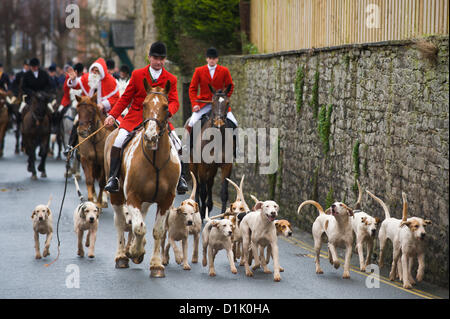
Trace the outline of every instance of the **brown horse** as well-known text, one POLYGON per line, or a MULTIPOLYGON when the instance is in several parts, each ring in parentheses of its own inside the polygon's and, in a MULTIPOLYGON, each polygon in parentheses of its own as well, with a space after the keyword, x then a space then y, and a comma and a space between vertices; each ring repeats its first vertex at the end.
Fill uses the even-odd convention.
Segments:
MULTIPOLYGON (((112 129, 105 128, 101 130, 79 146, 80 159, 85 176, 88 195, 88 201, 94 201, 96 198, 98 207, 107 207, 107 201, 103 197, 103 191, 106 184, 104 165, 104 153, 106 137, 111 133, 112 129), (99 192, 97 197, 94 182, 98 180, 99 188, 99 192)), ((78 102, 77 106, 77 110, 79 118, 79 124, 77 131, 80 143, 96 130, 101 127, 106 116, 99 110, 95 101, 97 100, 96 95, 92 97, 84 96, 83 97, 75 96, 78 102)))
MULTIPOLYGON (((115 212, 115 224, 118 234, 118 248, 115 259, 116 268, 128 268, 128 257, 136 264, 142 263, 145 252, 145 238, 146 230, 145 219, 149 206, 153 203, 157 203, 156 221, 153 230, 154 246, 150 265, 151 277, 164 277, 164 269, 161 256, 161 242, 164 232, 165 215, 171 206, 176 194, 176 189, 181 170, 177 152, 171 148, 168 133, 168 99, 167 94, 170 89, 170 81, 167 82, 165 89, 158 87, 151 88, 145 78, 144 85, 147 95, 143 103, 143 116, 144 122, 127 145, 122 148, 123 152, 120 177, 120 192, 110 194, 110 200, 115 212), (129 250, 125 248, 124 232, 126 227, 124 213, 124 205, 132 217, 132 224, 133 240, 129 250)), ((109 163, 111 147, 118 133, 117 129, 108 136, 105 146, 105 172, 109 172, 109 163)))
MULTIPOLYGON (((210 213, 213 207, 212 194, 212 190, 215 176, 219 168, 221 169, 221 175, 222 187, 221 191, 222 211, 223 214, 227 208, 228 194, 228 182, 226 178, 230 178, 232 170, 232 156, 230 162, 230 154, 226 154, 226 144, 235 146, 233 141, 227 141, 225 131, 226 128, 232 129, 226 118, 229 105, 229 98, 227 95, 231 88, 230 84, 226 90, 221 90, 215 91, 210 84, 209 89, 213 92, 211 113, 209 118, 202 126, 200 134, 193 137, 194 152, 198 151, 198 146, 200 146, 202 156, 200 163, 194 163, 194 156, 191 152, 190 169, 196 177, 199 184, 199 191, 196 195, 196 200, 200 207, 200 212, 203 220, 205 216, 206 206, 210 213), (205 153, 204 150, 207 145, 214 142, 214 137, 208 139, 204 139, 204 132, 209 129, 212 134, 216 130, 221 139, 221 143, 218 149, 214 146, 207 155, 214 159, 210 163, 206 162, 204 157, 205 153)), ((217 138, 217 133, 213 135, 217 138)))
POLYGON ((6 103, 6 99, 7 95, 5 91, 0 90, 0 157, 4 156, 3 155, 4 143, 4 139, 9 119, 8 113, 8 109, 6 103))
POLYGON ((22 133, 22 140, 25 151, 28 157, 28 171, 32 173, 32 178, 33 180, 37 179, 35 167, 36 153, 36 149, 39 145, 39 155, 41 159, 38 169, 41 173, 41 177, 47 177, 45 168, 45 164, 49 146, 50 126, 50 116, 47 104, 51 101, 52 97, 50 94, 40 91, 32 94, 29 104, 22 113, 23 121, 21 129, 22 133))

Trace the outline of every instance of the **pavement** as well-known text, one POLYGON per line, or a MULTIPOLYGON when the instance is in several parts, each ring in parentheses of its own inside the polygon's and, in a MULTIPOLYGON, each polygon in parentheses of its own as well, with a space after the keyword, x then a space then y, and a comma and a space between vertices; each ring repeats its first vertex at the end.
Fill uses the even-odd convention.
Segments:
MULTIPOLYGON (((234 275, 230 271, 225 251, 219 251, 215 263, 217 277, 209 277, 207 267, 202 267, 201 263, 191 265, 191 271, 183 270, 182 266, 175 263, 172 249, 170 253, 170 262, 165 269, 166 278, 150 278, 149 264, 153 245, 152 231, 155 215, 156 206, 151 206, 146 219, 148 232, 145 258, 141 264, 133 264, 130 260, 130 269, 115 269, 116 234, 111 207, 104 209, 100 219, 94 258, 78 258, 76 236, 73 230, 73 211, 79 202, 72 178, 68 181, 66 197, 62 208, 58 230, 60 242, 60 256, 53 264, 58 252, 57 223, 65 185, 65 162, 49 158, 47 162, 47 177, 32 181, 26 169, 26 158, 24 154, 14 155, 14 137, 11 131, 6 136, 5 155, 0 160, 0 197, 2 221, 0 225, 0 250, 2 254, 0 261, 0 298, 5 299, 63 299, 116 299, 120 298, 183 299, 383 299, 449 299, 449 289, 422 282, 411 290, 403 289, 399 281, 391 282, 387 277, 388 269, 383 268, 379 275, 364 273, 359 270, 356 253, 352 258, 351 278, 347 280, 342 279, 342 267, 336 270, 329 264, 325 244, 323 248, 321 264, 325 274, 319 276, 315 272, 312 234, 295 229, 293 237, 279 239, 280 264, 285 268, 281 282, 273 282, 273 274, 264 274, 262 269, 255 271, 253 278, 246 277, 244 268, 238 266, 238 273, 234 275), (53 198, 51 205, 53 216, 54 233, 50 249, 51 255, 40 260, 35 260, 31 214, 36 204, 46 204, 51 194, 53 198)), ((189 194, 175 198, 174 206, 178 206, 189 194)), ((87 196, 84 177, 80 182, 83 195, 87 196)), ((189 257, 192 253, 193 239, 189 239, 189 257)), ((219 210, 216 206, 211 215, 219 214, 219 210)), ((201 262, 202 254, 200 242, 199 258, 201 262)), ((41 236, 41 248, 45 239, 41 236)), ((343 256, 343 251, 339 250, 339 255, 343 256)), ((269 268, 274 269, 271 261, 269 268)))

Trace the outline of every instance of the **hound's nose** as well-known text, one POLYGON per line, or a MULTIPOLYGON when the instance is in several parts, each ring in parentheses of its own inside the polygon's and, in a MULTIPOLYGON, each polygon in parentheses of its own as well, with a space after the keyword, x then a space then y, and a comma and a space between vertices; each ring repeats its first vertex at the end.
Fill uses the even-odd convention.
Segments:
POLYGON ((39 221, 42 221, 44 219, 41 217, 39 217, 39 221))
POLYGON ((227 232, 230 234, 228 235, 232 235, 232 231, 227 232))
POLYGON ((128 223, 129 224, 130 224, 131 226, 132 222, 130 219, 128 223))
POLYGON ((292 232, 290 232, 289 231, 288 236, 292 236, 292 232))
POLYGON ((425 233, 421 233, 420 238, 423 239, 425 238, 426 234, 425 233))
POLYGON ((188 221, 187 224, 189 226, 190 226, 194 223, 192 221, 188 221))
POLYGON ((372 229, 371 231, 372 235, 375 235, 376 231, 376 229, 372 229))
POLYGON ((89 221, 91 222, 89 223, 93 223, 95 219, 93 218, 95 217, 90 217, 89 221))
POLYGON ((276 212, 271 212, 271 216, 274 217, 276 216, 276 212))

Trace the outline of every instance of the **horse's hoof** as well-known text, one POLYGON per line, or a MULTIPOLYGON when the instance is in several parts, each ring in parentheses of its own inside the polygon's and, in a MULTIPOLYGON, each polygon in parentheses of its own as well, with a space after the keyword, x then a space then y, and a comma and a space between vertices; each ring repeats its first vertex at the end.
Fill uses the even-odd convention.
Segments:
POLYGON ((164 269, 157 268, 159 269, 150 269, 151 272, 150 275, 151 278, 164 278, 165 276, 164 269))
POLYGON ((141 256, 134 258, 132 258, 133 263, 138 264, 142 263, 142 262, 144 258, 144 254, 141 255, 141 256))
POLYGON ((36 175, 32 175, 31 178, 31 180, 37 180, 37 176, 36 175))
POLYGON ((47 178, 47 174, 44 172, 42 172, 41 175, 42 178, 47 178))
POLYGON ((129 268, 129 259, 127 258, 123 258, 123 257, 116 260, 115 268, 118 269, 129 268))

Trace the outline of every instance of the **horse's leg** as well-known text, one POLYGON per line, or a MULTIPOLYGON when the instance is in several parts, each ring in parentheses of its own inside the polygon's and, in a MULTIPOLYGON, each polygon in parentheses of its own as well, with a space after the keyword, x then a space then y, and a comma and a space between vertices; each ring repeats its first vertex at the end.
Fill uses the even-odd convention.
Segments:
POLYGON ((207 202, 206 204, 208 208, 208 211, 211 212, 213 208, 212 191, 214 183, 214 178, 217 172, 218 167, 215 164, 208 173, 207 184, 207 202))
POLYGON ((88 193, 88 201, 93 201, 94 199, 95 194, 94 181, 94 165, 84 157, 81 157, 81 162, 85 175, 85 180, 86 184, 88 193))
POLYGON ((36 151, 34 146, 34 142, 32 141, 32 137, 28 136, 25 136, 27 137, 23 139, 24 141, 24 145, 26 153, 28 157, 28 165, 27 170, 32 173, 32 175, 31 179, 35 180, 37 179, 35 165, 35 155, 36 151))
MULTIPOLYGON (((199 183, 200 208, 200 212, 202 220, 205 218, 206 208, 207 190, 206 183, 202 181, 200 182, 199 183)), ((209 214, 211 213, 209 210, 209 214)))
POLYGON ((104 194, 104 190, 106 183, 105 171, 104 170, 103 165, 99 165, 98 168, 99 172, 99 181, 98 179, 99 184, 99 188, 98 203, 99 207, 106 208, 108 207, 107 201, 106 194, 104 194))
POLYGON ((44 134, 44 135, 41 139, 40 144, 40 148, 39 155, 41 158, 40 163, 38 167, 38 169, 41 173, 41 177, 46 178, 47 176, 45 166, 46 158, 48 154, 49 142, 49 140, 48 135, 44 134))
POLYGON ((128 264, 129 260, 126 255, 125 244, 125 236, 124 231, 125 233, 126 222, 124 213, 123 209, 124 209, 123 203, 124 203, 123 195, 120 193, 115 194, 111 194, 111 202, 114 212, 114 223, 116 228, 117 234, 117 249, 115 257, 115 268, 128 268, 129 266, 128 264))
POLYGON ((160 277, 165 277, 164 271, 164 267, 162 263, 161 252, 161 242, 165 233, 165 225, 166 213, 169 209, 175 197, 175 194, 168 194, 167 198, 162 202, 158 203, 158 205, 155 223, 153 230, 154 246, 153 252, 150 263, 150 276, 159 278, 160 277))
POLYGON ((143 215, 141 210, 142 204, 140 201, 132 197, 127 199, 127 206, 128 210, 132 217, 132 224, 133 240, 132 244, 130 248, 127 252, 127 257, 131 258, 134 263, 139 264, 142 262, 145 254, 145 246, 146 242, 145 235, 147 231, 145 221, 144 223, 145 216, 143 215))
POLYGON ((20 152, 20 147, 19 149, 20 141, 20 123, 21 125, 20 113, 17 112, 16 117, 16 126, 15 135, 16 139, 15 150, 15 154, 19 154, 20 152))
POLYGON ((227 207, 227 202, 229 197, 228 188, 228 182, 225 178, 230 178, 231 174, 232 167, 230 163, 229 165, 225 165, 221 166, 222 180, 221 198, 222 204, 222 213, 224 213, 227 207))

